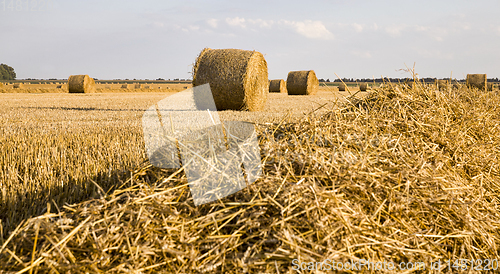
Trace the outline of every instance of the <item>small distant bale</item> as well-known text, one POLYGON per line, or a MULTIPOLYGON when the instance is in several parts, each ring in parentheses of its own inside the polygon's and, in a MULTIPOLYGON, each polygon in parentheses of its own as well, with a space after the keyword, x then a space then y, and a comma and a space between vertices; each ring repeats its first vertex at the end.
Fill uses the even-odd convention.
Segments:
POLYGON ((438 78, 435 82, 436 86, 438 89, 439 90, 446 90, 448 87, 448 81, 446 80, 438 80, 438 78))
POLYGON ((493 83, 487 83, 487 90, 489 91, 493 91, 494 86, 493 83))
POLYGON ((368 84, 366 83, 360 83, 359 86, 359 90, 362 91, 367 91, 368 87, 368 84))
POLYGON ((135 84, 134 87, 135 89, 139 89, 143 88, 143 85, 141 84, 135 84))
POLYGON ((87 75, 71 75, 68 79, 68 89, 69 93, 96 93, 95 80, 87 75))
POLYGON ((346 91, 346 85, 345 84, 341 82, 338 86, 338 90, 341 91, 346 91))
POLYGON ((485 74, 467 74, 466 83, 467 87, 470 88, 477 88, 481 90, 486 90, 487 88, 487 75, 485 74))
POLYGON ((121 88, 124 89, 130 89, 130 85, 128 84, 122 84, 121 88))
POLYGON ((22 83, 15 83, 13 86, 13 88, 17 89, 18 88, 23 88, 24 84, 22 83))
POLYGON ((111 85, 105 85, 105 87, 103 88, 107 89, 111 89, 111 85))
MULTIPOLYGON (((261 52, 237 49, 216 49, 204 48, 197 58, 193 70, 193 77, 192 86, 194 87, 209 83, 210 87, 217 110, 239 110, 258 111, 263 110, 266 104, 269 87, 267 63, 261 52)), ((211 107, 204 101, 205 95, 194 92, 194 100, 198 109, 204 109, 211 107)))
POLYGON ((146 89, 150 89, 150 86, 148 85, 146 85, 142 88, 146 89))
POLYGON ((57 85, 56 88, 58 89, 62 89, 62 85, 57 85))
POLYGON ((318 92, 319 86, 319 82, 314 71, 312 69, 307 71, 292 71, 288 73, 286 84, 287 90, 289 95, 312 95, 318 92))
POLYGON ((287 93, 286 82, 282 79, 277 79, 273 80, 270 80, 269 87, 269 92, 278 93, 287 93))

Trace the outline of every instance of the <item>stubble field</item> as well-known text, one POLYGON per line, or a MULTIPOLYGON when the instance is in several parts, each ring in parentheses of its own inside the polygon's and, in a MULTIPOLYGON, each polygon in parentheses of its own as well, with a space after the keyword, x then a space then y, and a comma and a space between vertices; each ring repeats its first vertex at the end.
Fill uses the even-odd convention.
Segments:
POLYGON ((500 98, 497 91, 487 93, 462 87, 457 90, 438 91, 430 86, 418 85, 412 89, 390 85, 353 98, 324 87, 314 96, 288 96, 284 94, 270 94, 266 111, 257 113, 227 111, 219 113, 221 120, 237 120, 254 122, 258 133, 264 174, 258 181, 239 192, 216 202, 195 207, 183 169, 158 169, 147 163, 142 136, 141 117, 146 108, 173 93, 145 93, 141 92, 80 94, 0 94, 0 148, 4 153, 0 156, 1 200, 0 270, 10 271, 73 272, 128 272, 201 273, 205 272, 252 273, 292 273, 299 267, 306 265, 305 272, 314 272, 315 262, 333 261, 344 262, 361 260, 424 263, 428 274, 432 262, 463 260, 482 260, 482 270, 477 268, 469 273, 484 271, 487 261, 497 260, 500 250, 499 195, 500 183, 500 98))

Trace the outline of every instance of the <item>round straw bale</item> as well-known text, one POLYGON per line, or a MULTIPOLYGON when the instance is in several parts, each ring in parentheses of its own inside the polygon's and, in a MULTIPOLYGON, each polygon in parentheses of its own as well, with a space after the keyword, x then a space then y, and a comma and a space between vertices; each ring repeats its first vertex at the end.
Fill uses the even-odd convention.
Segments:
POLYGON ((313 69, 308 71, 290 71, 288 75, 286 85, 289 95, 310 95, 314 94, 318 91, 319 87, 319 82, 313 69))
POLYGON ((145 85, 144 88, 145 89, 150 89, 150 86, 149 85, 145 85))
POLYGON ((493 83, 487 83, 487 90, 489 91, 493 91, 493 83))
POLYGON ((467 87, 470 88, 476 88, 484 90, 486 90, 487 86, 487 78, 486 74, 467 74, 466 83, 467 87))
POLYGON ((446 80, 436 80, 435 83, 436 83, 436 87, 440 90, 446 90, 448 87, 448 81, 446 80))
POLYGON ((144 87, 143 86, 142 84, 135 84, 134 88, 136 89, 140 89, 144 87))
POLYGON ((15 83, 13 86, 13 88, 23 88, 24 84, 22 83, 15 83))
POLYGON ((278 79, 274 80, 270 80, 269 88, 269 92, 276 92, 283 93, 287 93, 286 84, 286 82, 282 79, 278 79))
MULTIPOLYGON (((193 79, 192 83, 193 87, 208 83, 210 87, 217 110, 242 110, 257 111, 261 110, 265 107, 269 88, 267 63, 263 56, 260 52, 235 49, 215 49, 205 48, 201 52, 196 61, 193 71, 193 79)), ((197 96, 195 92, 194 100, 198 108, 202 109, 206 108, 203 100, 203 96, 197 96)))
POLYGON ((367 91, 368 85, 367 83, 360 83, 359 86, 359 90, 362 91, 367 91))
POLYGON ((124 89, 130 89, 130 85, 128 84, 122 84, 121 88, 124 89))
POLYGON ((88 75, 71 75, 68 79, 68 89, 69 93, 94 93, 96 92, 95 83, 94 79, 89 77, 88 75))
POLYGON ((338 90, 341 91, 345 91, 346 89, 346 88, 345 84, 341 82, 338 87, 338 90))
POLYGON ((62 87, 62 85, 57 85, 56 87, 57 89, 61 89, 62 87))

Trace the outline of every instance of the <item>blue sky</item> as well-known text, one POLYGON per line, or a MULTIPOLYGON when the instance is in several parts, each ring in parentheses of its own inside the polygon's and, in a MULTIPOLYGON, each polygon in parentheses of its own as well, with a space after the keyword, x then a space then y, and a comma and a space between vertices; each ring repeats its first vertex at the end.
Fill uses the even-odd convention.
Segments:
POLYGON ((183 1, 95 1, 49 0, 49 9, 38 10, 44 1, 22 0, 23 6, 17 8, 15 0, 0 0, 0 62, 14 67, 19 78, 66 78, 72 74, 86 74, 99 79, 124 79, 189 78, 195 58, 203 48, 236 48, 261 51, 267 60, 270 78, 286 78, 288 71, 314 69, 319 78, 336 78, 335 73, 344 78, 403 77, 411 75, 400 70, 415 63, 416 72, 422 77, 450 77, 463 78, 468 73, 487 73, 489 78, 500 77, 500 1, 462 1, 458 0, 434 1, 385 0, 381 1, 356 0, 306 1, 257 0, 253 1, 203 1, 199 0, 183 1))

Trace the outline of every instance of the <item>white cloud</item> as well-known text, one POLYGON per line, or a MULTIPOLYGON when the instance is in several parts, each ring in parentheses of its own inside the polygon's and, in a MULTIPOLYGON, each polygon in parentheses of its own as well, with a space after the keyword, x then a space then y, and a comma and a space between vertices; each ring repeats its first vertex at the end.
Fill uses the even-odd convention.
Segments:
POLYGON ((355 56, 362 58, 371 58, 372 56, 371 52, 369 51, 351 51, 350 53, 355 56))
POLYGON ((291 21, 283 20, 279 21, 285 25, 293 27, 295 31, 299 34, 304 36, 308 38, 317 39, 333 39, 334 35, 324 26, 322 22, 318 21, 304 20, 306 21, 291 21))
POLYGON ((274 21, 272 20, 255 19, 249 19, 248 22, 252 24, 257 25, 262 28, 270 28, 274 23, 274 21))
POLYGON ((364 28, 364 26, 360 24, 356 23, 353 23, 352 25, 356 32, 362 32, 364 28))
POLYGON ((392 25, 387 27, 386 26, 385 30, 388 34, 394 37, 399 36, 401 33, 406 27, 406 25, 392 25))
POLYGON ((208 25, 209 25, 213 28, 217 28, 218 22, 218 20, 216 19, 212 19, 214 18, 207 20, 208 25))
POLYGON ((226 18, 226 23, 232 26, 238 26, 242 28, 246 28, 245 21, 247 21, 243 18, 237 17, 233 18, 226 18))
POLYGON ((154 27, 163 28, 164 27, 164 23, 160 22, 155 22, 152 24, 154 27))
POLYGON ((414 27, 417 32, 421 32, 438 41, 443 41, 445 36, 449 33, 448 32, 447 30, 443 28, 432 27, 424 26, 420 26, 418 25, 414 27))

